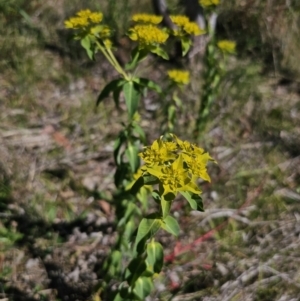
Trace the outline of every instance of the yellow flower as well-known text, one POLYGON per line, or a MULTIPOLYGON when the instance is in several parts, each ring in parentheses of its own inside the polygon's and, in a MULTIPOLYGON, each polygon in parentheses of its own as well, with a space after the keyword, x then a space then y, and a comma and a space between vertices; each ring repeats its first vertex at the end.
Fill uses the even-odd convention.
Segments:
POLYGON ((185 158, 187 165, 192 175, 207 181, 209 182, 211 181, 210 177, 207 172, 206 166, 208 161, 212 159, 208 154, 209 153, 205 153, 200 156, 194 157, 185 158))
POLYGON ((236 46, 236 42, 227 40, 222 40, 218 42, 217 45, 221 51, 225 52, 226 53, 235 53, 236 46))
POLYGON ((210 178, 207 172, 206 166, 209 161, 214 161, 203 149, 187 141, 183 141, 179 139, 174 135, 170 134, 172 141, 164 141, 162 137, 154 141, 152 145, 145 148, 143 152, 138 155, 145 161, 145 165, 141 169, 140 176, 147 175, 151 175, 157 178, 163 186, 164 191, 164 195, 171 193, 176 194, 181 191, 188 191, 199 195, 201 192, 195 181, 199 178, 210 182, 210 178))
POLYGON ((199 0, 200 5, 205 8, 212 6, 216 6, 220 4, 220 0, 199 0))
POLYGON ((153 45, 162 44, 166 41, 169 35, 167 33, 151 24, 147 24, 143 25, 136 25, 132 28, 129 31, 129 36, 131 40, 136 41, 139 43, 140 47, 145 47, 153 45))
POLYGON ((189 83, 190 79, 190 75, 188 71, 184 71, 173 69, 175 70, 172 70, 168 71, 168 75, 171 80, 175 83, 181 85, 185 85, 189 83))
POLYGON ((168 152, 173 153, 177 150, 177 144, 173 141, 165 141, 164 140, 163 145, 167 150, 168 152))
POLYGON ((111 29, 107 25, 101 24, 104 15, 100 12, 93 12, 88 9, 77 12, 76 17, 72 17, 65 21, 65 27, 68 28, 78 30, 78 35, 80 38, 88 36, 93 40, 94 38, 101 39, 106 47, 111 48, 112 44, 109 38, 111 35, 111 29))
POLYGON ((67 20, 65 22, 65 27, 68 28, 72 29, 76 29, 84 27, 87 27, 89 24, 88 20, 84 18, 78 17, 74 17, 67 20))
POLYGON ((110 37, 111 33, 111 31, 109 27, 105 25, 96 25, 98 26, 91 27, 89 31, 90 34, 103 39, 110 37))
POLYGON ((200 194, 202 192, 195 183, 195 177, 191 177, 189 174, 189 170, 185 167, 186 162, 183 159, 182 155, 179 155, 176 160, 175 160, 170 164, 162 166, 155 166, 147 167, 146 170, 148 173, 158 178, 162 185, 164 190, 164 195, 170 193, 176 194, 180 191, 189 191, 196 194, 200 194))
POLYGON ((89 16, 89 19, 91 22, 96 24, 101 22, 103 18, 103 17, 102 13, 93 12, 93 14, 92 12, 89 16))
POLYGON ((154 15, 150 14, 136 14, 132 16, 132 20, 135 22, 143 23, 154 24, 154 25, 158 24, 162 21, 163 17, 161 16, 154 15))
POLYGON ((184 141, 180 140, 177 136, 174 135, 174 137, 178 146, 179 150, 184 154, 191 154, 194 150, 193 146, 190 142, 186 141, 184 141))
POLYGON ((186 25, 186 24, 190 22, 188 17, 181 15, 171 15, 170 17, 172 22, 176 25, 182 27, 186 25))
POLYGON ((71 18, 65 21, 65 26, 66 28, 77 29, 81 29, 95 24, 99 24, 102 20, 104 15, 100 12, 92 12, 88 9, 86 10, 82 10, 77 13, 75 17, 71 17, 71 18))
POLYGON ((84 10, 82 10, 78 12, 77 11, 77 16, 80 17, 84 18, 88 18, 91 13, 92 12, 88 9, 84 10))
POLYGON ((161 172, 158 176, 158 177, 161 181, 165 191, 164 190, 165 194, 170 192, 174 193, 178 191, 183 187, 189 182, 187 171, 183 168, 183 161, 181 157, 178 157, 172 164, 168 166, 162 167, 161 172))
POLYGON ((171 15, 170 17, 172 21, 178 28, 173 31, 173 34, 176 36, 184 36, 188 34, 189 35, 195 35, 195 36, 206 33, 205 32, 205 31, 199 28, 198 24, 189 20, 188 17, 181 15, 171 15))
POLYGON ((103 14, 100 12, 92 12, 88 9, 86 10, 82 10, 77 13, 77 15, 80 19, 81 18, 91 21, 88 23, 92 23, 96 24, 101 22, 103 18, 103 14))
POLYGON ((182 155, 188 166, 192 174, 205 180, 210 181, 210 178, 206 172, 205 166, 206 167, 208 161, 215 161, 209 154, 204 152, 204 149, 200 148, 195 144, 191 144, 191 143, 187 141, 183 141, 174 135, 173 135, 177 142, 178 146, 182 153, 182 155))
POLYGON ((112 44, 113 45, 111 40, 110 39, 106 39, 104 40, 103 41, 104 45, 108 48, 112 48, 112 44))
POLYGON ((146 164, 151 165, 162 165, 166 162, 172 159, 176 158, 176 153, 175 155, 174 150, 176 150, 176 145, 173 143, 166 143, 164 142, 160 139, 156 140, 155 140, 151 146, 145 148, 145 150, 141 153, 139 155, 145 162, 146 164))
POLYGON ((190 22, 186 24, 185 24, 183 28, 186 33, 188 34, 197 36, 205 33, 205 31, 199 28, 198 24, 194 22, 190 22))

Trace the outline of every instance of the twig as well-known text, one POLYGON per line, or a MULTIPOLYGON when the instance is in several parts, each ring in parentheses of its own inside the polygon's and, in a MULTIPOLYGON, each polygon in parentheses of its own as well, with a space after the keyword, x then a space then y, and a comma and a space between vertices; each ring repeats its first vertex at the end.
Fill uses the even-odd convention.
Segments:
POLYGON ((263 264, 262 269, 268 272, 272 272, 270 273, 274 274, 279 277, 283 280, 284 280, 290 284, 292 284, 298 288, 300 288, 300 285, 292 279, 285 273, 282 273, 266 265, 264 265, 263 264))

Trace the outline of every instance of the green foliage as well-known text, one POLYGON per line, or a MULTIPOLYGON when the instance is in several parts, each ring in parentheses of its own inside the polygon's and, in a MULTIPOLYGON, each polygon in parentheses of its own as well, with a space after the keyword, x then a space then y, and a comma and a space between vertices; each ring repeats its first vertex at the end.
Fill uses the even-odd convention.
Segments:
POLYGON ((4 0, 0 0, 0 13, 2 13, 5 15, 18 15, 20 9, 26 1, 22 0, 12 0, 8 1, 4 0))
POLYGON ((147 267, 149 271, 154 273, 158 273, 162 270, 163 264, 163 248, 161 244, 152 240, 147 245, 147 256, 146 261, 147 267))
POLYGON ((9 228, 7 228, 0 224, 0 251, 2 251, 7 248, 11 246, 18 240, 22 238, 22 234, 19 233, 9 228))
POLYGON ((142 219, 139 225, 137 234, 135 242, 136 249, 138 253, 140 253, 144 252, 144 250, 145 242, 150 238, 154 236, 160 228, 161 226, 161 220, 158 214, 153 214, 149 216, 142 219))
POLYGON ((178 237, 180 230, 179 225, 176 219, 169 215, 163 219, 163 222, 161 226, 164 230, 177 237, 178 237))
POLYGON ((197 194, 192 193, 183 191, 179 192, 182 194, 189 203, 192 210, 204 211, 203 206, 202 198, 197 194))
POLYGON ((105 86, 100 94, 99 95, 96 103, 97 107, 101 102, 102 101, 110 95, 110 93, 113 93, 115 104, 117 108, 119 105, 119 96, 123 86, 125 83, 125 81, 121 79, 117 79, 112 81, 105 86))
MULTIPOLYGON (((202 136, 208 123, 211 110, 217 98, 222 81, 222 79, 226 73, 226 64, 228 56, 235 53, 236 43, 232 41, 224 40, 216 41, 216 31, 208 26, 208 30, 209 40, 206 46, 206 49, 204 57, 204 72, 203 77, 204 81, 202 87, 200 99, 200 105, 194 131, 194 136, 196 139, 202 136)), ((206 23, 209 24, 209 21, 216 12, 216 6, 209 5, 205 11, 205 15, 206 23)))
POLYGON ((136 282, 133 290, 135 294, 141 301, 145 299, 151 292, 153 288, 153 285, 151 279, 148 277, 139 277, 136 282))
POLYGON ((127 108, 129 116, 129 119, 132 119, 137 110, 138 106, 139 100, 140 95, 136 85, 133 81, 129 81, 125 83, 123 87, 123 91, 127 108))

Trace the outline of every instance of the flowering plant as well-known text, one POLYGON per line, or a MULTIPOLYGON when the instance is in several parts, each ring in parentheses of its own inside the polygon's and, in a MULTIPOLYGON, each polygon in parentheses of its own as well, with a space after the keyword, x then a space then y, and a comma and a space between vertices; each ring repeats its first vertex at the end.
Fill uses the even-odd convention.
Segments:
POLYGON ((184 111, 184 107, 181 98, 181 93, 185 87, 189 84, 190 80, 190 75, 189 71, 185 70, 177 69, 171 69, 167 71, 167 77, 169 84, 165 89, 164 95, 163 95, 161 103, 162 115, 168 118, 163 118, 162 122, 161 127, 163 133, 173 132, 175 128, 176 122, 178 118, 178 113, 184 111))
POLYGON ((217 10, 220 0, 199 0, 199 4, 204 8, 204 15, 208 29, 208 44, 207 42, 204 58, 204 67, 203 82, 201 94, 200 105, 194 131, 194 138, 201 138, 209 119, 211 109, 215 100, 218 95, 222 80, 226 72, 226 61, 229 55, 235 54, 236 44, 234 41, 224 40, 217 41, 215 34, 215 27, 217 15, 217 10))
MULTIPOLYGON (((138 65, 150 52, 168 60, 168 55, 164 47, 171 35, 182 42, 184 56, 191 45, 191 35, 199 35, 204 33, 196 23, 190 22, 185 16, 171 16, 177 29, 171 30, 159 27, 162 17, 146 14, 137 14, 132 17, 132 25, 126 35, 136 44, 132 51, 130 60, 123 68, 118 62, 113 52, 111 37, 113 31, 103 22, 103 16, 101 12, 92 12, 88 10, 82 10, 65 22, 65 27, 75 31, 75 39, 79 40, 90 58, 95 59, 96 52, 101 52, 119 74, 119 78, 113 80, 104 87, 98 97, 97 106, 111 93, 117 107, 122 91, 124 96, 128 117, 127 123, 123 123, 123 128, 115 141, 114 154, 116 169, 114 178, 116 187, 116 191, 113 197, 115 207, 117 235, 115 245, 103 265, 102 271, 105 275, 95 290, 95 300, 99 300, 100 292, 110 296, 110 300, 118 301, 123 300, 144 300, 150 293, 153 287, 153 279, 155 274, 161 271, 163 264, 163 246, 154 240, 154 235, 161 228, 176 236, 179 234, 179 224, 170 213, 172 203, 178 194, 186 198, 193 210, 203 210, 202 201, 200 196, 201 190, 198 184, 198 179, 211 181, 206 169, 207 162, 214 160, 199 147, 186 141, 182 141, 173 134, 162 136, 140 152, 141 145, 145 143, 145 133, 139 124, 140 118, 138 111, 139 101, 146 89, 152 89, 161 95, 165 95, 159 85, 149 79, 140 77, 129 70, 135 70, 138 65), (158 211, 147 215, 149 192, 159 205, 158 211), (111 282, 118 282, 117 290, 113 290, 111 282), (144 161, 144 165, 140 168, 140 158, 144 161), (141 220, 137 227, 136 220, 141 220), (134 248, 131 243, 135 239, 134 248)), ((172 100, 177 105, 181 103, 176 93, 176 88, 181 88, 189 82, 189 72, 179 70, 170 70, 168 74, 170 83, 167 93, 173 91, 172 100)), ((169 132, 174 126, 174 103, 168 107, 169 132)))
POLYGON ((191 35, 196 36, 205 34, 207 32, 204 30, 199 28, 198 24, 194 22, 191 22, 186 16, 178 15, 171 15, 170 17, 171 21, 176 25, 175 29, 170 30, 171 35, 172 35, 180 39, 181 43, 182 51, 183 56, 188 52, 192 44, 192 41, 190 37, 191 35))
POLYGON ((161 271, 163 263, 163 249, 162 245, 154 240, 154 236, 160 228, 178 237, 180 230, 177 220, 170 213, 172 204, 178 194, 181 194, 189 203, 191 209, 203 211, 203 206, 201 196, 201 190, 198 185, 197 181, 199 178, 206 181, 211 181, 206 168, 208 161, 215 161, 203 149, 187 141, 183 141, 173 134, 161 137, 153 142, 151 146, 147 146, 139 155, 145 163, 140 169, 140 176, 129 190, 133 193, 143 187, 151 185, 158 188, 152 191, 152 195, 155 201, 159 206, 158 211, 145 216, 140 222, 135 240, 135 249, 137 256, 129 263, 127 283, 130 286, 122 292, 128 297, 135 299, 142 300, 146 297, 153 285, 153 275, 161 271))
POLYGON ((132 20, 135 22, 143 23, 148 24, 154 24, 156 25, 162 22, 163 18, 162 16, 153 15, 149 14, 141 13, 143 14, 136 14, 132 16, 132 20))
POLYGON ((190 75, 188 71, 186 71, 175 69, 173 69, 168 71, 168 75, 170 79, 174 84, 181 85, 185 85, 189 83, 190 81, 190 75))
POLYGON ((160 190, 161 194, 165 197, 171 194, 174 199, 176 197, 178 192, 184 191, 195 194, 200 194, 201 191, 196 182, 198 178, 211 182, 206 169, 207 162, 213 159, 199 147, 186 141, 181 140, 173 134, 170 134, 171 141, 165 141, 162 136, 157 140, 155 140, 151 146, 145 148, 143 152, 139 154, 145 163, 145 165, 141 167, 142 177, 154 176, 157 182, 161 185, 160 190))
POLYGON ((218 48, 224 53, 233 54, 234 54, 236 49, 236 43, 233 41, 226 40, 222 40, 217 43, 218 48))

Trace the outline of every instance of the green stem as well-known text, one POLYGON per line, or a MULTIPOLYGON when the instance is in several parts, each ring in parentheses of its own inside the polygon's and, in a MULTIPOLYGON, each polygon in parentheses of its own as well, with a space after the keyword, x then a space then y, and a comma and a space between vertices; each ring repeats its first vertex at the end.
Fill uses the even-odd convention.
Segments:
POLYGON ((115 68, 118 73, 121 74, 127 81, 129 78, 129 77, 122 68, 117 61, 115 57, 109 48, 106 48, 101 45, 97 40, 96 43, 101 52, 102 52, 111 65, 115 68))
POLYGON ((107 51, 111 58, 114 63, 114 65, 119 73, 123 75, 123 76, 127 81, 129 78, 129 77, 120 65, 116 59, 113 53, 110 48, 107 48, 107 51))

